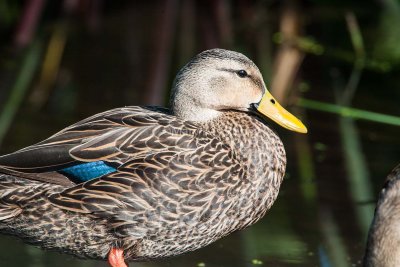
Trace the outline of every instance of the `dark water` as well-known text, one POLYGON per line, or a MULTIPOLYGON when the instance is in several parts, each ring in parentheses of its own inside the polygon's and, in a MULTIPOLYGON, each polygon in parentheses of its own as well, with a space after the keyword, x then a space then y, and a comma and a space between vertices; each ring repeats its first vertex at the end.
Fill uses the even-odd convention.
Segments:
MULTIPOLYGON (((356 15, 364 40, 364 46, 367 59, 360 72, 360 77, 349 105, 360 109, 400 116, 399 52, 390 43, 398 43, 400 37, 395 22, 400 21, 399 3, 395 1, 365 2, 361 8, 356 1, 310 1, 302 4, 298 12, 302 18, 301 35, 310 37, 325 48, 324 54, 306 53, 292 86, 289 109, 302 116, 309 130, 307 135, 295 134, 272 125, 278 132, 285 144, 288 160, 287 174, 276 202, 265 218, 250 228, 233 234, 203 249, 159 262, 131 264, 134 266, 191 266, 196 267, 285 266, 360 266, 365 247, 367 230, 371 221, 377 196, 387 174, 400 160, 400 127, 366 120, 357 120, 333 114, 300 107, 293 95, 335 104, 339 96, 346 92, 356 59, 345 17, 350 11, 356 15)), ((169 85, 180 66, 200 50, 217 46, 242 51, 255 60, 265 74, 267 85, 271 83, 272 68, 279 45, 274 40, 285 5, 275 1, 261 1, 253 3, 245 1, 220 1, 200 3, 167 1, 166 3, 104 4, 97 8, 83 8, 83 14, 70 17, 57 15, 58 6, 48 6, 37 34, 44 55, 57 21, 67 25, 65 50, 55 80, 47 87, 41 82, 39 65, 1 145, 0 152, 7 153, 39 141, 74 122, 93 114, 112 108, 126 105, 166 103, 169 85), (224 18, 224 14, 230 15, 218 23, 218 18, 224 18)), ((41 251, 10 237, 0 236, 0 266, 106 266, 104 262, 78 260, 66 255, 41 251)), ((3 106, 9 101, 8 95, 16 78, 24 53, 17 57, 4 48, 3 52, 10 64, 2 63, 3 72, 0 90, 3 106)), ((10 40, 5 46, 12 46, 10 40)))

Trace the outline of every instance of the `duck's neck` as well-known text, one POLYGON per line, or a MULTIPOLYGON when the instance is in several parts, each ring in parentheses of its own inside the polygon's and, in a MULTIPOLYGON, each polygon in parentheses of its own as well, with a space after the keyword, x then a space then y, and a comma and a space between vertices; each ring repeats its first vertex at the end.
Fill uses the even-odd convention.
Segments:
POLYGON ((254 181, 260 180, 260 182, 271 179, 277 180, 276 183, 280 184, 285 171, 286 163, 286 157, 283 145, 278 136, 266 125, 257 118, 244 112, 238 112, 231 111, 223 113, 215 119, 207 123, 203 123, 203 127, 214 135, 221 139, 224 143, 228 144, 247 166, 249 171, 248 178, 254 181), (272 177, 270 173, 276 173, 276 177, 272 177))

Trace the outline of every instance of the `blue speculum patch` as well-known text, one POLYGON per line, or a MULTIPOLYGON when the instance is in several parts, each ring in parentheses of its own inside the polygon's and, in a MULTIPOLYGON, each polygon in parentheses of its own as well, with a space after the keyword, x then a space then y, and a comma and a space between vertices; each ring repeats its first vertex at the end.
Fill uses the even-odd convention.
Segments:
POLYGON ((65 168, 59 171, 65 175, 83 182, 111 173, 116 171, 116 168, 112 167, 108 165, 102 161, 98 161, 94 162, 82 163, 69 167, 65 168))

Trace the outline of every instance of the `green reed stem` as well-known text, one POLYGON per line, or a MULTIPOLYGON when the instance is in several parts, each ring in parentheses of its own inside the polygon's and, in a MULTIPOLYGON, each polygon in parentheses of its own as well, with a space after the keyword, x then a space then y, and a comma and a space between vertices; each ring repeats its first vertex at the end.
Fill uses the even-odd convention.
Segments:
POLYGON ((338 114, 344 117, 346 117, 371 121, 387 124, 398 126, 400 126, 400 117, 392 115, 383 114, 369 111, 336 105, 308 99, 300 98, 298 102, 298 105, 305 108, 315 110, 332 113, 338 114))
POLYGON ((31 45, 26 54, 22 62, 21 68, 16 78, 15 83, 10 92, 10 95, 4 106, 0 111, 0 143, 1 143, 11 124, 14 117, 33 78, 37 67, 40 60, 40 54, 41 46, 38 40, 31 45))

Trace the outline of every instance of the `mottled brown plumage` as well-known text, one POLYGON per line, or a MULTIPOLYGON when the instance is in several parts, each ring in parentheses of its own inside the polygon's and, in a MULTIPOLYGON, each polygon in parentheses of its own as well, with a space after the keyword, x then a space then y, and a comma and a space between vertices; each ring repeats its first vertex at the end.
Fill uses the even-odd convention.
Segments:
POLYGON ((259 102, 266 91, 260 72, 253 62, 241 54, 227 50, 213 49, 199 54, 181 70, 176 79, 171 100, 172 109, 149 107, 128 107, 116 109, 92 116, 65 129, 44 141, 0 158, 0 223, 0 232, 15 235, 42 248, 60 251, 84 258, 106 259, 111 248, 122 248, 126 260, 146 260, 166 257, 197 249, 233 232, 253 224, 263 216, 276 199, 284 173, 286 161, 284 148, 279 138, 254 111, 253 106, 259 102), (76 181, 63 172, 63 168, 78 165, 86 162, 104 162, 113 167, 114 171, 85 182, 76 181), (247 77, 238 76, 237 70, 246 70, 247 77))

